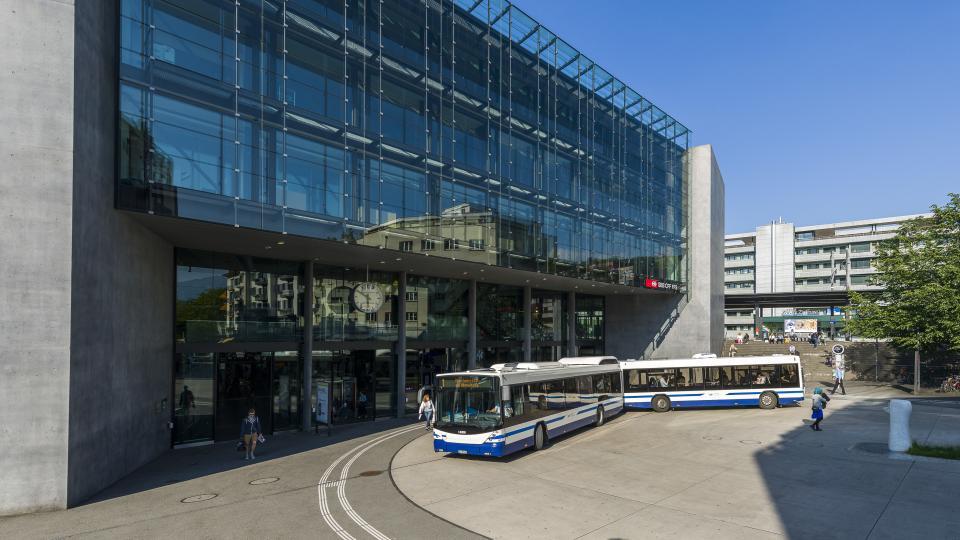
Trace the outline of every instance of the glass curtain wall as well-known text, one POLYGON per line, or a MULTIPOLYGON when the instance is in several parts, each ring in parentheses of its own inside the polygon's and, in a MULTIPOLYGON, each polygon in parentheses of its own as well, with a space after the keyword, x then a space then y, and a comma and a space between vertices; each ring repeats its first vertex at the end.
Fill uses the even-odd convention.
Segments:
POLYGON ((314 338, 315 342, 336 341, 376 341, 385 342, 396 341, 398 337, 397 295, 400 288, 397 274, 354 268, 314 265, 313 315, 314 325, 314 338))
POLYGON ((604 354, 604 297, 599 296, 577 295, 575 301, 576 337, 579 355, 583 356, 604 354))
POLYGON ((533 290, 531 294, 531 360, 536 362, 541 361, 555 361, 561 359, 566 344, 567 328, 567 316, 564 292, 533 290))
POLYGON ((686 192, 683 159, 690 133, 684 126, 513 5, 499 0, 463 0, 415 3, 372 0, 310 1, 126 0, 121 5, 118 204, 120 208, 461 259, 612 283, 641 285, 644 276, 681 283, 685 278, 686 192))
POLYGON ((178 343, 223 343, 240 341, 249 342, 279 342, 300 340, 302 335, 301 326, 302 297, 301 284, 302 268, 300 264, 253 257, 184 250, 176 250, 176 339, 178 343))

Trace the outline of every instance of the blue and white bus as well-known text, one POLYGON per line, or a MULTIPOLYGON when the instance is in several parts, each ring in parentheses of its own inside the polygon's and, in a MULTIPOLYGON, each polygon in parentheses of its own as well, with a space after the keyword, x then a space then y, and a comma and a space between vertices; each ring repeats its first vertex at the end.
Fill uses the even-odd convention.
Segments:
POLYGON ((804 399, 802 367, 798 356, 783 355, 747 357, 719 358, 714 355, 696 355, 692 358, 684 359, 629 361, 620 362, 623 373, 625 406, 629 409, 651 409, 658 412, 664 412, 674 408, 698 407, 755 406, 765 409, 771 409, 781 405, 798 403, 804 399))
POLYGON ((434 451, 483 456, 503 456, 525 448, 542 449, 549 439, 590 424, 601 426, 610 416, 623 411, 622 374, 616 357, 579 357, 562 359, 558 362, 498 364, 490 368, 438 375, 435 396, 436 417, 434 433, 434 451))

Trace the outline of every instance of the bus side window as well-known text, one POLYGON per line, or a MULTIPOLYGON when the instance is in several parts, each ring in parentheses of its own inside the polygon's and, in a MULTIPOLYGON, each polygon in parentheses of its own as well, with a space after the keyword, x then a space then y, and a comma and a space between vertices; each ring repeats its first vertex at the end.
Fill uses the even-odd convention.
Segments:
POLYGON ((705 367, 703 370, 704 388, 708 390, 713 389, 717 389, 721 387, 721 368, 715 367, 705 367))
POLYGON ((580 405, 579 390, 576 378, 568 378, 563 380, 564 395, 565 401, 565 408, 567 410, 578 407, 580 405))
POLYGON ((621 373, 614 373, 610 375, 612 380, 611 392, 617 394, 621 393, 621 373))
POLYGON ((580 404, 593 403, 597 402, 597 393, 595 387, 595 378, 589 375, 577 377, 578 385, 580 396, 580 404))
POLYGON ((796 365, 792 364, 784 364, 776 366, 779 368, 779 379, 778 386, 789 386, 793 387, 799 385, 798 371, 796 365))
POLYGON ((676 387, 680 390, 690 389, 697 390, 703 389, 704 385, 703 380, 703 368, 699 367, 692 367, 688 368, 680 368, 677 370, 678 374, 676 380, 676 387))
POLYGON ((508 417, 505 410, 504 419, 504 425, 515 425, 532 419, 527 405, 529 398, 526 385, 513 385, 511 388, 511 400, 512 414, 508 417))
POLYGON ((737 388, 736 382, 733 378, 733 367, 729 366, 718 367, 719 371, 719 389, 726 389, 737 388))
POLYGON ((778 384, 776 380, 776 366, 772 365, 761 365, 759 367, 754 386, 760 388, 771 388, 777 386, 778 384))
POLYGON ((565 400, 563 380, 551 380, 543 383, 548 399, 548 408, 552 410, 561 410, 565 409, 565 400))
POLYGON ((639 391, 643 390, 641 380, 641 371, 636 369, 631 370, 627 373, 626 388, 630 391, 639 391))

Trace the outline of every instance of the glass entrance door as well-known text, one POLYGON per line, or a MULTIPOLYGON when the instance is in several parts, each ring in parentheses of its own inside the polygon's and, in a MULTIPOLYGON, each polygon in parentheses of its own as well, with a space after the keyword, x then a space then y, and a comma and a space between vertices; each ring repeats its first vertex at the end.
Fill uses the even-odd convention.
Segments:
MULTIPOLYGON (((378 394, 377 381, 380 376, 377 364, 378 350, 358 350, 352 351, 334 350, 332 351, 314 351, 313 366, 313 384, 315 388, 327 388, 329 393, 330 418, 334 424, 368 420, 372 420, 378 411, 378 394)), ((316 390, 312 398, 315 407, 316 401, 316 390)))
POLYGON ((218 353, 217 398, 215 440, 223 440, 238 439, 240 434, 240 424, 250 407, 255 408, 260 419, 262 428, 267 433, 272 433, 271 408, 271 354, 249 353, 218 353))
POLYGON ((299 354, 294 351, 274 352, 273 375, 273 408, 272 415, 273 431, 296 429, 300 424, 300 410, 301 374, 299 354))
POLYGON ((405 393, 405 414, 416 414, 419 408, 419 401, 424 393, 428 393, 432 395, 436 380, 436 375, 447 372, 466 370, 466 354, 463 348, 432 348, 430 349, 410 349, 406 350, 405 393))

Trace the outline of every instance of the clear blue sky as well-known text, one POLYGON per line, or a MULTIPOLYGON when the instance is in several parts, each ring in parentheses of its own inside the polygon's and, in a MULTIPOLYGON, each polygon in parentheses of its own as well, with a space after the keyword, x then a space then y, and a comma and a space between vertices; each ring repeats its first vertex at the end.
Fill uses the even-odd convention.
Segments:
POLYGON ((693 130, 692 144, 714 144, 727 189, 726 232, 745 232, 778 217, 802 225, 924 212, 931 203, 943 204, 949 191, 960 192, 960 0, 924 1, 858 1, 714 0, 654 1, 632 0, 513 0, 516 5, 693 130))

